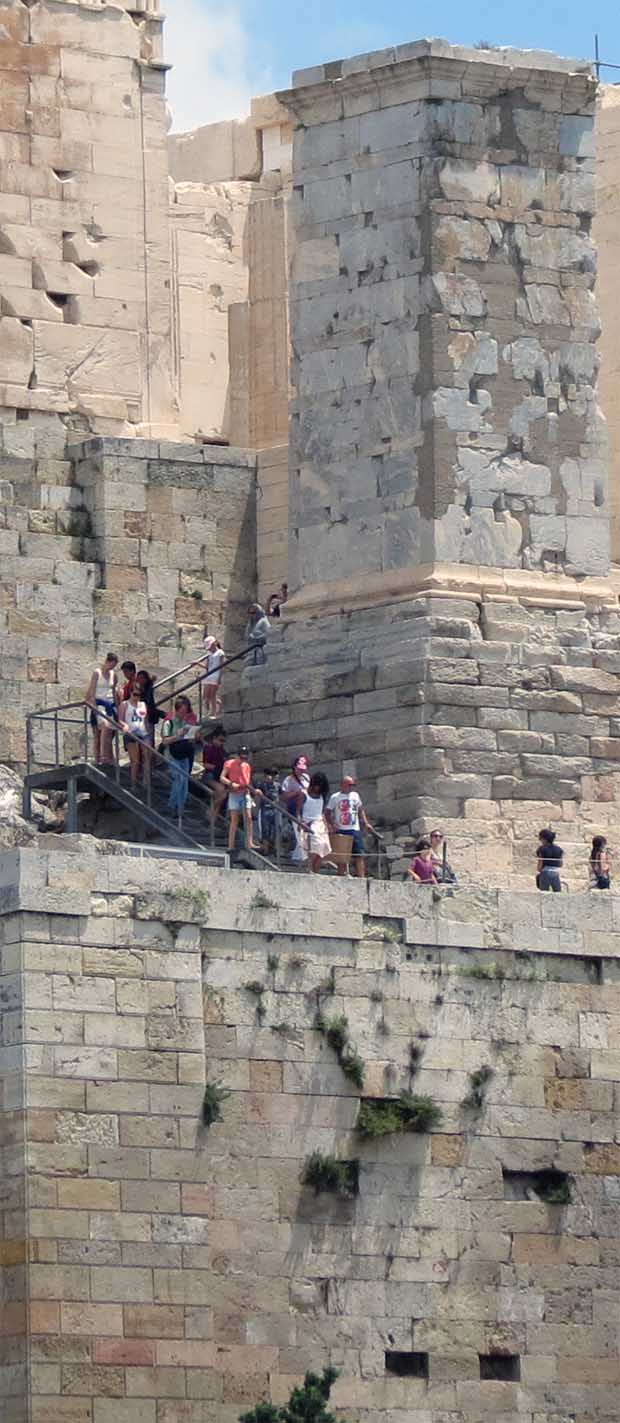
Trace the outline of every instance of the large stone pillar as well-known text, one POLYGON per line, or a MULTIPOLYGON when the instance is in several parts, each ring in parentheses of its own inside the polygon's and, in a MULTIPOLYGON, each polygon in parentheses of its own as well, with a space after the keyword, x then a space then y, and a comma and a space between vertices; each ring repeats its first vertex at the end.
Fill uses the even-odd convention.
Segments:
POLYGON ((598 317, 594 300, 595 256, 590 230, 594 204, 594 80, 586 66, 537 52, 463 50, 433 40, 300 72, 282 100, 295 116, 293 213, 295 252, 291 291, 294 402, 291 435, 291 584, 299 591, 291 609, 347 607, 409 596, 429 578, 439 583, 453 568, 514 570, 516 588, 548 574, 566 580, 607 574, 608 530, 604 452, 596 395, 598 317))
POLYGON ((243 725, 265 763, 282 765, 303 749, 332 779, 354 769, 369 810, 391 840, 397 872, 404 869, 416 836, 440 821, 461 874, 532 884, 532 825, 554 824, 578 875, 587 876, 587 842, 594 832, 613 834, 620 794, 620 621, 616 588, 609 574, 605 448, 596 397, 598 319, 594 302, 595 251, 590 232, 594 203, 594 82, 587 66, 532 52, 465 50, 425 41, 300 73, 283 100, 295 117, 291 331, 295 396, 291 435, 290 552, 292 598, 271 640, 267 668, 247 671, 243 725))

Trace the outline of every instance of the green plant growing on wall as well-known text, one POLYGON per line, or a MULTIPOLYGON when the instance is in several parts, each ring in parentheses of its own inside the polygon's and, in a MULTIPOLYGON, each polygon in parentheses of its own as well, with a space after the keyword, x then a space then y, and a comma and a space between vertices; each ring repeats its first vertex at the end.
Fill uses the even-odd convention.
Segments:
POLYGON ((277 909, 280 907, 277 902, 271 899, 259 889, 254 894, 248 906, 250 911, 259 910, 277 909))
POLYGON ((442 1122, 442 1110, 431 1097, 403 1092, 397 1098, 369 1100, 362 1102, 355 1129, 358 1135, 368 1139, 373 1139, 392 1134, 405 1132, 424 1133, 442 1122))
POLYGON ((273 953, 269 953, 267 957, 267 965, 268 971, 272 972, 276 972, 279 966, 279 956, 273 953))
POLYGON ((460 966, 458 971, 461 975, 470 977, 474 979, 503 982, 507 976, 504 967, 494 960, 488 964, 484 963, 473 963, 471 966, 467 965, 460 966))
POLYGON ((363 1087, 365 1075, 365 1065, 363 1060, 351 1043, 347 1018, 343 1015, 326 1020, 320 1009, 315 1016, 314 1023, 315 1029, 324 1035, 336 1054, 339 1064, 344 1075, 360 1089, 363 1087))
POLYGON ((328 1368, 320 1376, 310 1372, 305 1375, 304 1383, 293 1389, 287 1405, 280 1407, 267 1403, 262 1403, 249 1412, 240 1415, 239 1423, 346 1423, 343 1419, 337 1420, 334 1414, 327 1410, 326 1405, 329 1399, 332 1386, 338 1375, 336 1369, 328 1368))
POLYGON ((487 1085, 493 1076, 493 1069, 487 1065, 483 1065, 470 1075, 470 1091, 463 1101, 463 1106, 470 1110, 481 1111, 484 1105, 487 1085))
POLYGON ((349 1197, 357 1195, 358 1187, 359 1165, 357 1161, 345 1161, 315 1150, 306 1162, 302 1176, 302 1183, 314 1188, 316 1194, 328 1193, 349 1197))
POLYGON ((257 980, 247 981, 243 986, 247 992, 256 996, 259 997, 265 992, 265 985, 261 982, 257 980))
POLYGON ((218 1082, 207 1082, 203 1098, 201 1115, 203 1124, 206 1128, 223 1119, 222 1104, 230 1095, 230 1091, 222 1087, 218 1082))

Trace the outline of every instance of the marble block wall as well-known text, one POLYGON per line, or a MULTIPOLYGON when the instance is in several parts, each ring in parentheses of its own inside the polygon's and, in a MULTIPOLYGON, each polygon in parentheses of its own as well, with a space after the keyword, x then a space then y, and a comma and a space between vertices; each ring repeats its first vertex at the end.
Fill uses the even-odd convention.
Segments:
POLYGON ((483 1419, 559 1423, 559 1418, 615 1423, 620 1378, 618 1269, 620 920, 616 895, 560 897, 487 890, 436 899, 425 886, 314 882, 303 876, 219 872, 103 852, 77 836, 61 849, 13 852, 0 859, 2 986, 18 975, 24 996, 3 1001, 0 1072, 20 1110, 23 1150, 16 1183, 27 1190, 25 1213, 3 1183, 0 1248, 7 1285, 15 1291, 26 1256, 28 1365, 21 1367, 22 1309, 2 1308, 0 1402, 6 1423, 232 1423, 260 1401, 282 1404, 306 1369, 334 1365, 340 1372, 333 1402, 350 1423, 476 1423, 483 1419), (427 1098, 441 1114, 431 1130, 366 1140, 356 1130, 361 1101, 391 1099, 405 1089, 427 1098), (315 1191, 301 1179, 313 1151, 356 1164, 355 1189, 343 1196, 315 1191), (351 1083, 315 1022, 318 1006, 326 1019, 343 1014, 360 1059, 364 1085, 351 1083), (221 1119, 205 1129, 202 1112, 205 1083, 222 1088, 221 1119), (546 1197, 539 1173, 560 1172, 563 1199, 546 1197))
POLYGON ((609 558, 604 433, 596 399, 598 315, 593 293, 596 263, 593 243, 595 82, 585 66, 533 52, 462 50, 437 41, 425 41, 298 72, 282 100, 296 118, 293 172, 294 261, 291 294, 294 399, 291 432, 291 583, 303 599, 315 593, 340 606, 360 587, 379 597, 386 575, 398 572, 405 588, 409 572, 428 564, 457 563, 583 575, 606 573, 609 558))

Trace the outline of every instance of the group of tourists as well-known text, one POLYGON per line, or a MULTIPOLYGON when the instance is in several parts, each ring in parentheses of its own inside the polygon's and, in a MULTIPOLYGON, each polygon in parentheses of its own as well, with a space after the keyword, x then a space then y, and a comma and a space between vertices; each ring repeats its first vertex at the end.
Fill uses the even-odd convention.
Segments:
MULTIPOLYGON (((364 834, 378 836, 365 811, 353 774, 343 776, 338 790, 332 793, 325 773, 312 769, 308 755, 300 754, 282 777, 278 768, 269 769, 254 777, 249 749, 242 745, 233 757, 226 754, 226 733, 221 722, 211 725, 222 711, 221 684, 227 655, 218 639, 206 633, 201 657, 192 665, 201 669, 207 716, 200 721, 187 695, 178 695, 169 714, 156 705, 154 678, 129 658, 119 664, 118 655, 110 651, 92 674, 86 694, 94 740, 95 759, 98 765, 114 764, 115 740, 121 734, 128 757, 132 790, 150 784, 155 740, 168 765, 170 784, 168 812, 179 818, 185 806, 197 751, 202 749, 202 781, 211 794, 216 818, 228 814, 228 848, 234 850, 241 824, 247 848, 273 855, 277 844, 289 849, 292 863, 306 865, 316 874, 326 865, 341 875, 365 876, 368 868, 364 834)), ((443 832, 437 828, 417 841, 407 877, 418 884, 456 885, 456 875, 447 860, 443 832)), ((536 854, 536 887, 542 891, 560 892, 564 852, 552 829, 541 829, 536 854)), ((605 836, 594 835, 589 861, 590 885, 596 889, 610 889, 610 859, 605 836)), ((270 623, 260 604, 249 605, 246 641, 260 661, 270 623)), ((279 596, 286 602, 285 584, 279 596)))
MULTIPOLYGON (((353 775, 343 776, 339 790, 332 794, 325 774, 311 770, 309 757, 300 754, 283 778, 275 767, 254 778, 249 748, 241 746, 233 757, 226 754, 226 733, 221 721, 209 726, 221 709, 221 677, 227 656, 217 638, 205 636, 203 654, 193 665, 203 668, 207 716, 200 721, 187 694, 178 694, 168 715, 156 704, 153 677, 129 658, 121 663, 113 651, 93 671, 86 694, 94 740, 95 761, 102 766, 115 763, 115 738, 122 735, 129 762, 131 788, 136 791, 151 780, 155 740, 168 765, 170 788, 167 809, 176 819, 183 814, 197 752, 202 751, 202 781, 212 796, 215 817, 228 815, 228 848, 234 850, 241 823, 247 848, 273 854, 277 839, 290 849, 291 862, 308 865, 315 874, 327 863, 341 875, 348 874, 350 862, 357 877, 366 875, 364 832, 376 833, 367 816, 353 775)), ((250 616, 263 612, 258 605, 252 605, 250 616)))
POLYGON ((333 867, 340 876, 348 875, 350 864, 356 877, 365 877, 367 857, 363 832, 377 833, 367 816, 353 775, 343 775, 338 792, 331 793, 327 778, 322 771, 312 771, 309 757, 300 754, 283 777, 277 767, 268 768, 255 775, 249 750, 243 745, 231 759, 226 756, 224 727, 220 724, 210 730, 203 742, 203 780, 214 796, 214 814, 222 815, 227 800, 229 821, 228 845, 231 852, 235 847, 239 825, 243 822, 246 847, 260 851, 267 856, 273 854, 277 845, 289 851, 292 864, 307 865, 313 873, 319 873, 324 865, 333 867))

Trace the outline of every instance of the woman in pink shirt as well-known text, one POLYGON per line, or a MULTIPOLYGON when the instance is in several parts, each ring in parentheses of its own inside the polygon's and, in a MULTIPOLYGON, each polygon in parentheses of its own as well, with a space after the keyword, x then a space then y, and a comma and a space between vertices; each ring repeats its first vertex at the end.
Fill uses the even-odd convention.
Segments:
POLYGON ((430 840, 422 838, 417 842, 415 855, 408 870, 408 878, 416 882, 437 884, 438 882, 432 858, 432 850, 430 840))

